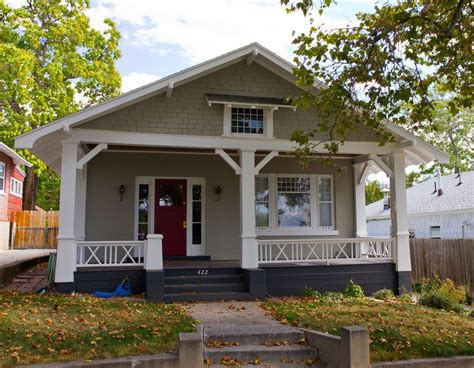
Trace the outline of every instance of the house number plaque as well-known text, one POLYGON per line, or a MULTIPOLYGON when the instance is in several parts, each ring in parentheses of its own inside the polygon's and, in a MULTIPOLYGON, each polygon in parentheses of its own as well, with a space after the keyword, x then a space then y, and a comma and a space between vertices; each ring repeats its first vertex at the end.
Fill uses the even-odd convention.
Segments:
POLYGON ((199 269, 197 272, 197 273, 199 276, 203 276, 208 275, 208 269, 199 269))

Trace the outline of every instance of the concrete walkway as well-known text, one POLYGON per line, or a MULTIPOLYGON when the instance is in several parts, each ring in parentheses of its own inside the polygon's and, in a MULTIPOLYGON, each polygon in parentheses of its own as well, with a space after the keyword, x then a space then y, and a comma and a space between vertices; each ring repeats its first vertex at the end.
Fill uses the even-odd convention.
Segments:
POLYGON ((4 266, 39 257, 46 256, 53 252, 56 252, 56 249, 20 249, 16 250, 8 250, 0 251, 0 268, 4 266))
POLYGON ((273 319, 269 316, 259 307, 257 302, 231 302, 220 302, 200 303, 185 305, 184 308, 197 320, 205 327, 236 326, 264 325, 277 326, 282 326, 279 322, 273 319))

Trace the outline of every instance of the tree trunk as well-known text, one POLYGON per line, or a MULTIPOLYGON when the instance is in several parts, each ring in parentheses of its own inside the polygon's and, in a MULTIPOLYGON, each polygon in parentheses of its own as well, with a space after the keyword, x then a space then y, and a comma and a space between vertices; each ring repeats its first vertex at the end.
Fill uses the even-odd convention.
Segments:
POLYGON ((38 177, 34 170, 34 167, 26 167, 26 175, 24 180, 23 191, 23 210, 35 210, 38 182, 38 177))

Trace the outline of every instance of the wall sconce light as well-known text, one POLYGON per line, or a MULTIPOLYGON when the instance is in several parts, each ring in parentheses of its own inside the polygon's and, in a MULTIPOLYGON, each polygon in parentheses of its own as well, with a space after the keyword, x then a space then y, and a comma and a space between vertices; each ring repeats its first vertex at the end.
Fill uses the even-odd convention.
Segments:
POLYGON ((123 184, 121 185, 120 185, 119 189, 120 197, 120 201, 124 200, 123 199, 123 196, 126 190, 126 188, 123 184))
POLYGON ((214 191, 216 195, 217 199, 218 202, 220 200, 220 196, 222 192, 222 187, 219 185, 215 187, 214 191))

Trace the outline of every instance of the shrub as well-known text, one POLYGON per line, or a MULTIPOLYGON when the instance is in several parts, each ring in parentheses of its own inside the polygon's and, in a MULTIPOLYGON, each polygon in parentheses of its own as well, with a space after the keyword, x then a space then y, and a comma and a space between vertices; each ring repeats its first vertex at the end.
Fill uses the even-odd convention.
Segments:
POLYGON ((415 283, 413 286, 414 291, 420 294, 420 305, 422 300, 426 303, 430 300, 435 304, 446 304, 441 300, 445 300, 449 305, 449 310, 454 310, 454 306, 468 301, 466 297, 467 293, 466 289, 462 286, 457 286, 452 280, 448 279, 443 280, 438 277, 430 279, 424 278, 419 282, 415 283), (437 299, 437 303, 433 301, 437 299))
POLYGON ((405 303, 413 303, 413 299, 412 295, 408 293, 404 293, 399 296, 399 300, 405 303))
POLYGON ((466 289, 462 286, 457 286, 451 279, 445 279, 442 283, 439 289, 439 292, 447 297, 452 303, 456 304, 465 303, 466 301, 466 289))
POLYGON ((355 283, 351 280, 350 279, 344 291, 344 295, 349 298, 364 298, 365 296, 363 289, 361 286, 355 283))
POLYGON ((376 291, 372 296, 376 299, 382 300, 386 301, 391 299, 394 298, 394 294, 392 290, 388 289, 383 289, 376 291))
POLYGON ((433 277, 435 278, 423 278, 419 281, 413 284, 413 291, 419 294, 427 294, 437 290, 441 287, 442 281, 438 276, 433 277))
POLYGON ((318 291, 314 290, 310 287, 305 287, 304 290, 303 295, 306 297, 319 298, 317 299, 321 298, 321 293, 318 291))
POLYGON ((419 300, 419 304, 439 309, 449 310, 454 311, 459 313, 464 312, 463 306, 457 302, 448 295, 444 294, 438 290, 422 295, 419 300))

